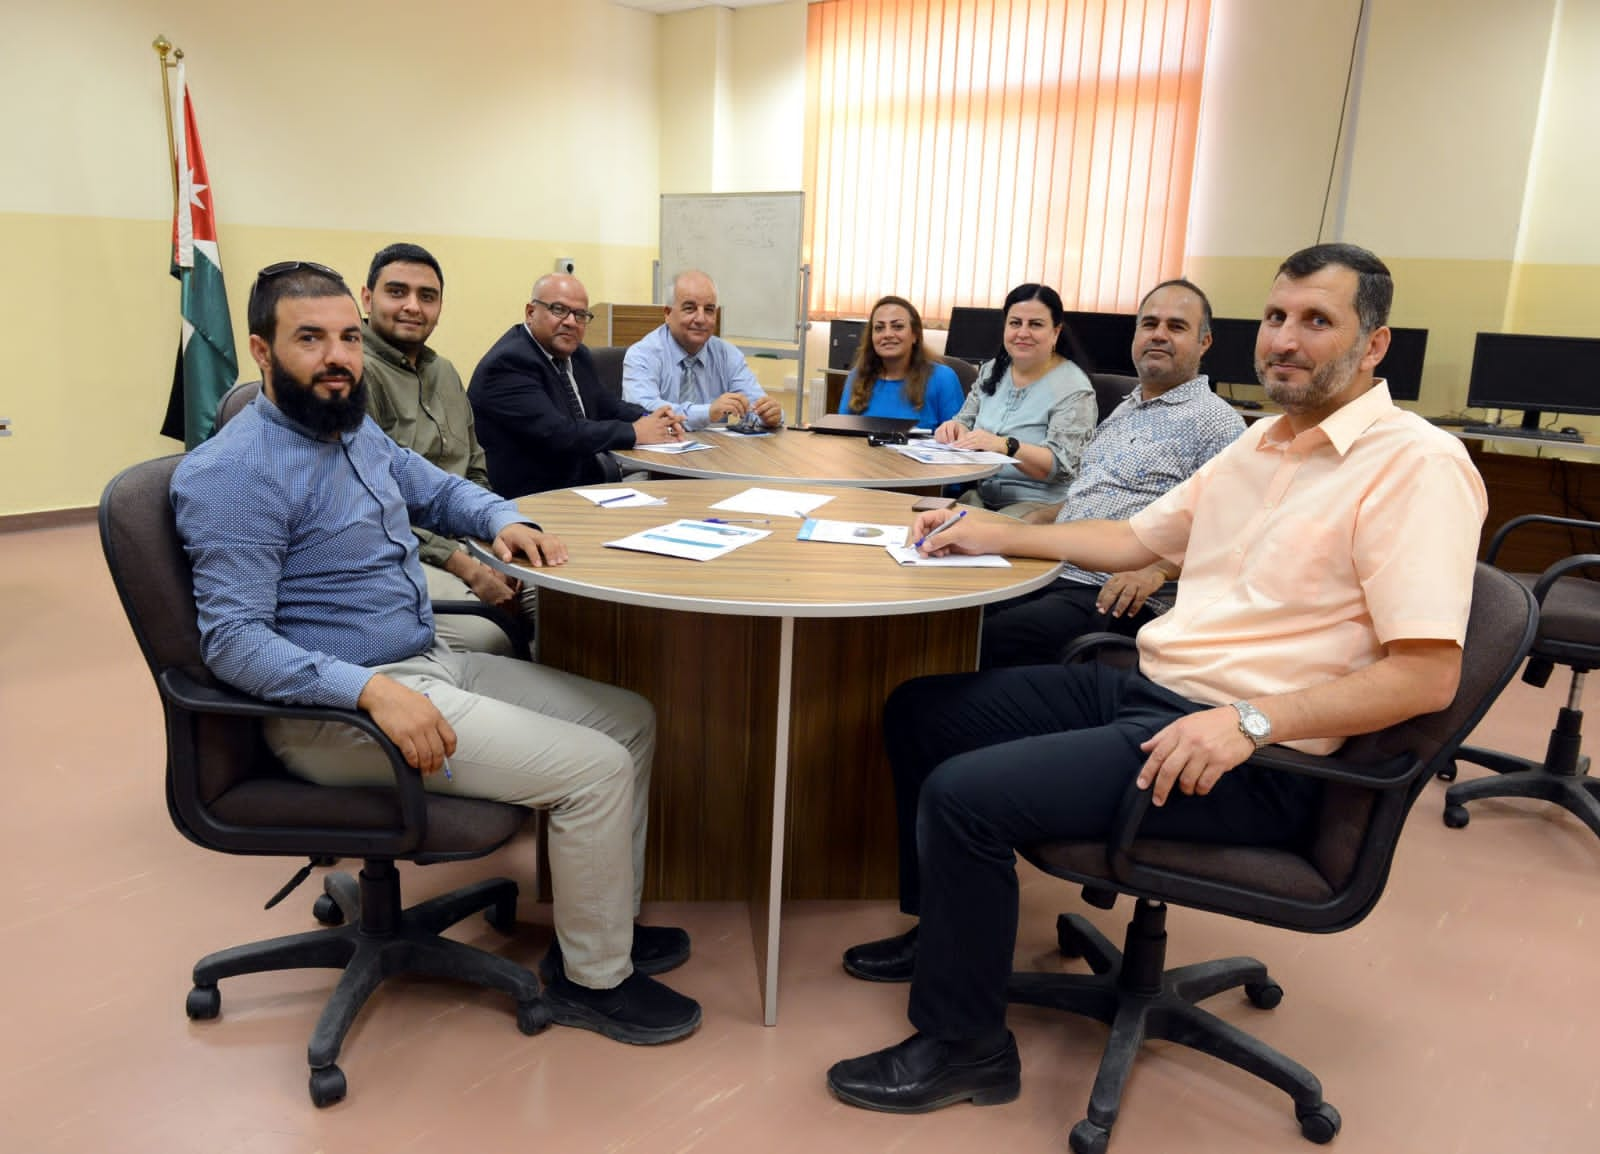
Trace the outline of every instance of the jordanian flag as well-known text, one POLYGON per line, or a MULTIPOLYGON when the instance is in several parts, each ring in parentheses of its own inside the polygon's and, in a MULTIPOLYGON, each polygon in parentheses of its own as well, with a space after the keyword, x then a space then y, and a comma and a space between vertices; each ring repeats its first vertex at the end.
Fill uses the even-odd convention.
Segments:
POLYGON ((220 262, 212 194, 185 79, 184 63, 178 61, 174 99, 174 125, 181 123, 181 130, 175 133, 177 194, 174 217, 171 275, 180 280, 182 333, 167 414, 161 431, 164 436, 182 439, 191 449, 212 434, 218 400, 238 379, 238 366, 220 262))

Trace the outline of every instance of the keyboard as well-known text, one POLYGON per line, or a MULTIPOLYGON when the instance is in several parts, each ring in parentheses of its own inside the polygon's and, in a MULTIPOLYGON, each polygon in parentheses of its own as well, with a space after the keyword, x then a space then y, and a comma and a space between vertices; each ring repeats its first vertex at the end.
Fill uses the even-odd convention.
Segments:
POLYGON ((1475 426, 1482 426, 1482 421, 1478 418, 1459 416, 1433 416, 1426 418, 1428 422, 1439 427, 1456 427, 1463 428, 1475 426))
POLYGON ((1566 443, 1584 443, 1584 437, 1579 433, 1553 429, 1526 429, 1514 426, 1502 426, 1477 424, 1464 426, 1461 433, 1465 436, 1485 436, 1504 437, 1540 441, 1566 443))

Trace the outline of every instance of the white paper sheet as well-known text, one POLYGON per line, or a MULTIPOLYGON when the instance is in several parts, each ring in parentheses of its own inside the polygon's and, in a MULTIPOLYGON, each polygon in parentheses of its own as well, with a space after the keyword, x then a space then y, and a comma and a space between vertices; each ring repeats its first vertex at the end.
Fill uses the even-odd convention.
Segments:
POLYGON ((637 444, 633 447, 638 450, 670 454, 677 454, 713 448, 711 446, 700 441, 690 440, 685 441, 644 444, 637 444))
POLYGON ((979 555, 952 554, 941 557, 922 556, 913 546, 888 546, 885 551, 900 565, 927 567, 1011 567, 1009 562, 1004 556, 991 554, 979 555))
POLYGON ((797 493, 766 489, 757 487, 745 490, 710 507, 722 511, 806 518, 814 510, 833 499, 830 494, 797 493))
POLYGON ((622 508, 652 505, 663 505, 667 503, 664 499, 651 496, 637 489, 586 489, 580 488, 573 491, 598 506, 610 508, 622 508))
POLYGON ((919 444, 890 446, 897 452, 920 463, 942 465, 983 464, 1015 464, 1014 459, 1000 453, 978 450, 959 449, 949 445, 919 444))
POLYGON ((814 519, 807 519, 797 534, 797 540, 880 546, 904 545, 908 527, 868 523, 814 519))
POLYGON ((605 542, 606 547, 653 553, 697 561, 713 560, 740 547, 769 536, 771 531, 685 519, 648 529, 614 541, 605 542))

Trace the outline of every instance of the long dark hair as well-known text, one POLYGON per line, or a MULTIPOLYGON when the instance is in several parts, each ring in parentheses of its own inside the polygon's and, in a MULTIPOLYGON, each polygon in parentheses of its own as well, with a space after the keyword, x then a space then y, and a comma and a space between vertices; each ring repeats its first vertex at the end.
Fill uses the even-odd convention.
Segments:
POLYGON ((899 296, 889 295, 880 298, 873 304, 852 366, 856 374, 849 399, 848 410, 852 413, 863 413, 869 405, 876 383, 884 374, 884 361, 876 351, 872 337, 873 318, 878 310, 886 306, 897 306, 905 310, 910 318, 913 341, 902 391, 902 398, 910 408, 921 411, 927 384, 932 368, 923 341, 923 324, 917 309, 907 300, 899 296))
MULTIPOLYGON (((1026 283, 1016 287, 1006 296, 1003 306, 1003 324, 1013 306, 1019 303, 1036 300, 1045 305, 1051 316, 1053 325, 1060 326, 1054 352, 1066 359, 1075 362, 1081 367, 1089 364, 1082 347, 1065 319, 1065 310, 1059 294, 1051 287, 1035 283, 1026 283)), ((1004 326, 1000 345, 994 357, 989 374, 982 381, 980 386, 985 395, 993 395, 999 381, 1010 367, 1011 357, 1004 345, 1004 326)))

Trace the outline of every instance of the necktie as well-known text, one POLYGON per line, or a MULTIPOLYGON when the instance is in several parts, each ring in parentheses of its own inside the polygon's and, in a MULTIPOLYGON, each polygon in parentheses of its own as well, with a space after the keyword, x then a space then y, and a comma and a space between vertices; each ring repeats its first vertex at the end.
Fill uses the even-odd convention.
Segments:
POLYGON ((568 386, 567 393, 569 413, 575 420, 586 420, 586 414, 578 388, 570 370, 570 363, 568 357, 552 358, 552 362, 558 373, 562 375, 568 386))
POLYGON ((678 400, 681 405, 686 406, 697 400, 694 385, 694 370, 698 363, 698 356, 691 356, 684 359, 683 364, 683 376, 678 400))

